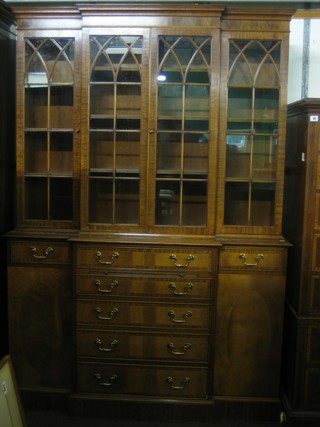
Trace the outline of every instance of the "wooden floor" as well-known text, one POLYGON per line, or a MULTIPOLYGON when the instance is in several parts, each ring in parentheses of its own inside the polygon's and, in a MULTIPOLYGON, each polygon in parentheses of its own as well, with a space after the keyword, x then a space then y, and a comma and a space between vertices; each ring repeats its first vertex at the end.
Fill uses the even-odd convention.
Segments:
POLYGON ((104 418, 82 418, 66 414, 68 413, 48 411, 26 411, 25 415, 26 417, 28 427, 279 427, 281 423, 277 422, 249 421, 247 420, 216 420, 210 423, 193 422, 173 423, 142 421, 118 420, 112 420, 104 418))

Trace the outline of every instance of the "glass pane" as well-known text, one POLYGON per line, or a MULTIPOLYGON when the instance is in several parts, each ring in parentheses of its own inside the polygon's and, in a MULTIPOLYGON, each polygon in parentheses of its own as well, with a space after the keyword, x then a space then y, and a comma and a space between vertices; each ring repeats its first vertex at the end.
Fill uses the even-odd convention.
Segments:
POLYGON ((251 225, 268 226, 274 225, 274 219, 275 197, 275 183, 256 183, 252 184, 251 217, 251 225))
POLYGON ((25 211, 26 219, 48 219, 48 196, 47 189, 48 184, 46 178, 31 178, 29 177, 25 179, 25 211))
POLYGON ((255 89, 255 108, 254 127, 256 132, 263 133, 276 133, 278 126, 278 114, 279 94, 279 90, 261 89, 255 89))
POLYGON ((62 38, 61 39, 57 38, 53 39, 49 38, 31 39, 25 39, 25 59, 26 69, 25 82, 32 85, 39 84, 57 83, 72 84, 74 83, 74 39, 62 38))
POLYGON ((252 174, 253 178, 258 179, 276 179, 276 172, 277 150, 277 136, 272 136, 267 135, 265 136, 255 136, 253 144, 253 167, 252 174))
POLYGON ((181 167, 181 147, 180 134, 166 133, 162 133, 158 135, 157 152, 157 174, 171 174, 180 175, 181 167))
POLYGON ((25 135, 25 170, 26 174, 46 174, 47 172, 48 163, 47 138, 47 133, 41 132, 27 132, 25 135))
POLYGON ((51 89, 51 94, 50 117, 50 128, 56 128, 73 129, 73 86, 52 86, 51 89))
POLYGON ((189 181, 183 183, 183 192, 182 221, 182 225, 192 226, 206 226, 207 202, 207 182, 195 182, 189 181))
POLYGON ((25 89, 25 127, 30 129, 35 128, 48 128, 48 89, 45 87, 31 87, 25 89))
POLYGON ((230 45, 229 60, 229 85, 236 86, 248 86, 275 87, 279 86, 280 45, 279 41, 242 40, 241 40, 232 40, 230 45))
POLYGON ((90 113, 91 117, 94 115, 102 116, 104 115, 113 117, 114 113, 114 85, 96 85, 92 84, 90 90, 90 113))
POLYGON ((115 210, 115 222, 122 224, 138 224, 139 218, 139 180, 128 180, 122 179, 122 180, 116 180, 115 210))
POLYGON ((129 85, 122 85, 117 87, 117 117, 130 117, 134 119, 140 119, 141 110, 141 86, 129 85))
POLYGON ((209 86, 203 86, 199 85, 195 86, 189 86, 189 84, 186 88, 185 111, 186 120, 195 119, 208 119, 209 115, 209 86))
POLYGON ((113 160, 114 158, 114 136, 113 132, 91 132, 90 135, 89 173, 92 174, 104 174, 108 172, 111 173, 113 172, 114 164, 113 160))
POLYGON ((113 223, 113 184, 112 180, 102 179, 90 179, 89 184, 89 222, 94 223, 113 223))
POLYGON ((251 140, 250 136, 244 135, 240 135, 228 134, 226 142, 226 178, 250 178, 250 155, 251 151, 250 140, 251 140))
POLYGON ((156 187, 156 223, 162 225, 179 225, 180 221, 180 207, 179 203, 180 197, 180 183, 176 181, 158 181, 156 187))
POLYGON ((224 223, 227 225, 248 225, 249 217, 248 218, 249 212, 248 213, 249 206, 249 183, 233 182, 227 182, 225 185, 225 202, 224 223))
POLYGON ((183 175, 186 176, 194 175, 195 177, 200 176, 207 178, 208 174, 208 134, 185 134, 183 164, 183 175))
POLYGON ((247 131, 251 131, 252 111, 252 98, 253 90, 250 88, 230 88, 228 92, 228 109, 227 116, 228 124, 227 122, 228 130, 233 131, 246 129, 247 131))
POLYGON ((162 119, 167 118, 172 118, 174 119, 181 118, 182 114, 182 86, 174 85, 168 85, 164 86, 159 84, 158 91, 158 117, 162 119))
POLYGON ((50 134, 50 169, 51 173, 55 174, 64 175, 68 175, 72 176, 73 172, 73 133, 55 132, 50 134))
POLYGON ((71 220, 73 215, 73 208, 72 204, 73 198, 73 184, 72 179, 66 178, 50 178, 50 219, 57 220, 71 220))
POLYGON ((139 174, 140 164, 140 132, 116 132, 116 161, 115 165, 117 173, 124 173, 139 174))

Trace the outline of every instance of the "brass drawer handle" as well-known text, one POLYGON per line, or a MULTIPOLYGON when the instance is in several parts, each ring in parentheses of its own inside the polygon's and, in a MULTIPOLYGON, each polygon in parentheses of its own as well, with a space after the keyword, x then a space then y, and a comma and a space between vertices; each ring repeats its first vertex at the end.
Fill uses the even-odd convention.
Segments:
POLYGON ((175 351, 174 349, 175 347, 173 343, 171 342, 167 344, 167 347, 170 353, 174 355, 183 355, 185 354, 187 350, 191 348, 191 344, 189 343, 184 344, 182 347, 182 351, 175 351))
POLYGON ((101 309, 100 307, 96 307, 94 311, 96 312, 98 316, 97 317, 101 320, 112 320, 113 318, 119 310, 117 308, 113 308, 107 316, 103 316, 99 313, 101 313, 101 309))
POLYGON ((184 323, 188 320, 187 319, 192 317, 192 312, 190 311, 186 311, 188 312, 184 313, 182 317, 185 319, 181 320, 183 319, 175 319, 175 315, 176 315, 174 311, 172 310, 171 309, 168 313, 168 315, 170 318, 172 322, 179 323, 184 323))
POLYGON ((102 380, 102 375, 99 373, 95 373, 94 375, 97 380, 99 380, 99 383, 100 386, 112 386, 114 382, 117 378, 118 376, 115 374, 111 375, 110 378, 109 382, 103 381, 100 381, 101 380, 102 380))
POLYGON ((101 281, 96 279, 95 284, 98 288, 98 291, 101 293, 111 293, 115 287, 116 288, 118 285, 118 281, 115 280, 110 283, 110 288, 112 289, 101 289, 101 281))
POLYGON ((102 261, 100 258, 102 257, 102 253, 99 251, 97 251, 95 255, 98 260, 99 263, 105 265, 112 265, 115 260, 119 258, 119 256, 120 256, 118 252, 114 252, 111 256, 111 261, 102 261))
POLYGON ((174 385, 174 381, 172 377, 167 377, 166 381, 169 383, 170 388, 177 390, 182 390, 190 383, 190 379, 189 377, 185 377, 181 382, 181 384, 180 386, 176 386, 174 385))
POLYGON ((183 292, 177 292, 176 289, 176 284, 173 282, 172 281, 169 285, 169 287, 174 295, 182 296, 186 295, 193 289, 193 285, 192 283, 188 283, 185 287, 185 291, 183 292))
POLYGON ((47 259, 49 254, 49 253, 54 251, 52 247, 47 247, 45 251, 45 255, 36 255, 37 249, 36 247, 32 246, 30 249, 34 258, 37 259, 47 259))
POLYGON ((102 343, 103 342, 99 339, 97 339, 96 338, 95 343, 98 347, 99 350, 105 352, 111 352, 117 346, 118 342, 117 340, 112 340, 109 345, 109 347, 101 347, 102 343))
POLYGON ((247 263, 246 260, 246 254, 241 252, 239 256, 240 260, 243 260, 243 264, 246 266, 251 267, 256 266, 260 263, 259 262, 263 260, 264 256, 263 254, 258 254, 255 258, 256 262, 254 263, 247 263))
POLYGON ((187 263, 185 264, 180 264, 175 261, 177 261, 177 257, 176 254, 171 254, 169 258, 174 264, 176 267, 183 268, 189 267, 190 263, 195 259, 194 255, 190 254, 188 255, 186 259, 187 263))

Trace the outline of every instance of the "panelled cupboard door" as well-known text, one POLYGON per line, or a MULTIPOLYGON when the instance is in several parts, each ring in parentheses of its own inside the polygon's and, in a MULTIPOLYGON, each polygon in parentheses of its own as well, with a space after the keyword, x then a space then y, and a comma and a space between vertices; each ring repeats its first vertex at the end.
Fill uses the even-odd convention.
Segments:
POLYGON ((79 157, 80 135, 80 82, 81 72, 80 63, 81 32, 67 30, 18 31, 17 48, 18 53, 17 68, 17 181, 18 185, 17 220, 20 225, 62 228, 73 228, 79 226, 79 178, 80 170, 79 157))
POLYGON ((58 267, 47 265, 43 266, 25 265, 13 265, 8 268, 8 292, 9 330, 10 338, 9 346, 16 377, 20 388, 25 389, 41 390, 71 391, 71 363, 72 341, 71 331, 72 313, 71 307, 72 281, 70 270, 68 266, 58 267))
POLYGON ((215 345, 216 352, 215 359, 214 392, 217 396, 267 397, 277 398, 279 391, 280 358, 282 343, 282 329, 284 302, 285 278, 282 274, 268 273, 268 277, 259 273, 253 274, 244 272, 220 273, 218 278, 216 326, 217 330, 215 345))
POLYGON ((285 133, 286 77, 287 68, 288 38, 285 34, 227 32, 222 35, 222 42, 220 114, 221 134, 219 145, 220 154, 219 169, 219 186, 217 224, 217 233, 237 233, 275 235, 281 235, 282 207, 283 189, 285 133))
POLYGON ((83 110, 82 167, 88 171, 82 184, 83 206, 82 228, 97 229, 110 229, 118 231, 180 232, 198 234, 213 233, 214 180, 215 174, 209 172, 215 165, 217 110, 216 100, 219 46, 219 34, 216 30, 197 27, 186 29, 131 28, 113 29, 83 29, 83 110))

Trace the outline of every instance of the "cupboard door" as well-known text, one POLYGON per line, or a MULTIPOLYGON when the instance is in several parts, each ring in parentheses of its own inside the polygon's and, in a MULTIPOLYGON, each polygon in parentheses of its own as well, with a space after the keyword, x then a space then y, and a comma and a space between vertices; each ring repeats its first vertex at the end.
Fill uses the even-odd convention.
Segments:
POLYGON ((224 161, 220 167, 222 180, 220 190, 221 202, 218 228, 225 232, 254 232, 260 230, 265 234, 281 233, 281 217, 277 214, 281 211, 283 174, 282 158, 284 143, 281 123, 282 119, 283 81, 281 77, 282 70, 283 44, 281 39, 270 40, 229 38, 225 40, 224 65, 227 71, 223 92, 227 101, 223 115, 225 120, 222 144, 224 161))
POLYGON ((74 34, 65 35, 49 33, 45 36, 43 32, 37 37, 35 32, 31 37, 27 33, 19 35, 19 49, 22 54, 22 62, 19 57, 18 76, 19 87, 18 96, 18 118, 17 131, 19 139, 23 141, 23 155, 19 153, 17 165, 18 173, 24 191, 18 197, 18 222, 25 222, 45 226, 59 225, 62 229, 76 224, 78 214, 78 191, 76 182, 79 166, 75 160, 79 144, 80 126, 78 110, 79 106, 79 64, 78 55, 79 43, 78 36, 74 34))
POLYGON ((54 268, 50 266, 27 266, 9 266, 8 271, 8 277, 9 347, 19 388, 46 389, 53 389, 57 391, 70 390, 71 388, 72 316, 71 300, 72 296, 72 283, 71 272, 68 267, 54 268))
POLYGON ((219 396, 227 396, 278 397, 279 389, 279 379, 281 356, 283 312, 284 302, 285 280, 284 275, 272 274, 246 273, 242 274, 238 273, 233 274, 221 273, 218 279, 216 328, 215 380, 214 393, 219 396))

